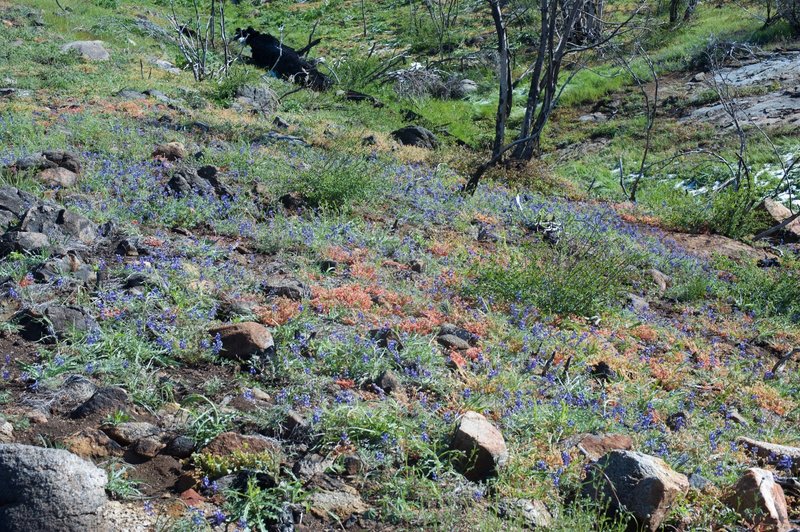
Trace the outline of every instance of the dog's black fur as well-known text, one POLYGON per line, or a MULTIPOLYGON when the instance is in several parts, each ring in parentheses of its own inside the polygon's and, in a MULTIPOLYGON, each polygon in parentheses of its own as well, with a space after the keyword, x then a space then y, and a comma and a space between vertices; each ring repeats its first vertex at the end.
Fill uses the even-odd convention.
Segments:
POLYGON ((311 63, 302 57, 300 53, 287 45, 282 43, 272 35, 259 32, 251 27, 244 29, 237 29, 233 37, 245 44, 249 45, 251 49, 252 63, 260 67, 274 71, 281 78, 293 81, 319 91, 328 89, 332 84, 332 80, 327 76, 323 74, 311 63))

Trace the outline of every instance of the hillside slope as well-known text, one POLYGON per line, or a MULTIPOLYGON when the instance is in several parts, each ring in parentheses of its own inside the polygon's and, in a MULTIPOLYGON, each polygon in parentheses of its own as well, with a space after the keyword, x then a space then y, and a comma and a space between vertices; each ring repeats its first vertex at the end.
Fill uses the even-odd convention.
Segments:
MULTIPOLYGON (((720 101, 702 80, 716 74, 698 63, 712 33, 762 47, 726 62, 726 79, 740 80, 733 97, 765 121, 748 132, 747 168, 753 184, 749 201, 780 185, 783 195, 740 216, 743 193, 713 192, 728 170, 705 159, 676 158, 644 179, 637 203, 621 192, 644 147, 642 93, 613 62, 600 56, 567 88, 543 140, 543 155, 527 166, 494 168, 473 197, 460 193, 467 173, 487 156, 497 96, 492 66, 478 62, 447 70, 470 90, 453 98, 405 94, 395 81, 366 81, 363 75, 403 51, 408 62, 437 59, 407 16, 410 4, 355 2, 278 2, 229 5, 229 28, 256 26, 302 48, 316 20, 322 43, 309 55, 326 58, 337 87, 316 93, 238 61, 227 78, 196 81, 182 61, 164 3, 0 1, 0 193, 0 479, 12 479, 0 491, 0 529, 192 530, 379 530, 606 529, 744 530, 760 522, 769 529, 787 530, 800 519, 796 478, 800 469, 800 268, 796 222, 766 241, 752 238, 796 206, 797 112, 797 51, 783 24, 765 28, 736 5, 700 5, 693 21, 654 33, 649 52, 659 70, 662 107, 653 130, 651 161, 666 160, 683 150, 706 150, 735 161, 738 139, 719 114, 720 101), (100 467, 104 488, 93 465, 63 461, 90 472, 83 495, 41 472, 46 459, 12 443, 69 451, 100 467), (437 136, 436 147, 405 146, 392 133, 404 126, 424 126, 437 136), (377 100, 355 101, 348 90, 363 92, 377 100), (746 484, 764 477, 768 490, 746 484)), ((481 3, 468 3, 453 40, 475 57, 492 49, 491 19, 481 3)))

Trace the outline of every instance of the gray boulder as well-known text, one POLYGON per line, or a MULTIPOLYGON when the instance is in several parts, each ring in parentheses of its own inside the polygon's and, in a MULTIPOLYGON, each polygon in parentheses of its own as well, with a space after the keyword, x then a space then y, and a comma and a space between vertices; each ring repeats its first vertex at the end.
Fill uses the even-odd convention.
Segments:
POLYGON ((103 470, 65 450, 37 447, 18 444, 0 444, 0 530, 34 530, 42 532, 84 532, 90 530, 106 530, 101 518, 101 512, 107 501, 105 490, 107 475, 103 470))
POLYGON ((103 41, 96 40, 94 41, 75 41, 65 44, 61 49, 62 52, 68 52, 75 51, 83 58, 90 61, 105 61, 110 59, 110 55, 103 45, 103 41))

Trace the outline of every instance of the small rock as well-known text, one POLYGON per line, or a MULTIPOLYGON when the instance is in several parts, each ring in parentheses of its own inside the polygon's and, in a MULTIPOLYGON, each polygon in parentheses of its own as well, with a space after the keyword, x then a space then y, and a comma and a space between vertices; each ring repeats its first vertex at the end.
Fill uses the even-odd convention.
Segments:
POLYGON ((333 460, 327 458, 315 453, 304 456, 293 465, 292 471, 295 475, 301 478, 306 479, 310 478, 316 475, 324 473, 327 469, 333 465, 333 460))
POLYGON ((308 291, 305 285, 295 279, 278 276, 269 276, 263 284, 263 290, 267 296, 286 297, 286 298, 299 301, 308 296, 308 291))
POLYGON ((124 389, 117 387, 104 387, 97 390, 90 399, 77 408, 71 413, 71 417, 76 418, 82 418, 102 414, 109 414, 122 409, 127 405, 128 399, 127 393, 124 389))
POLYGON ((58 339, 64 340, 72 333, 85 333, 97 328, 97 322, 81 308, 68 306, 50 305, 40 312, 32 309, 26 309, 19 312, 15 317, 16 322, 21 326, 20 333, 27 341, 51 343, 58 339))
POLYGON ((660 293, 663 295, 672 284, 672 278, 668 275, 654 268, 650 268, 649 272, 653 280, 658 288, 660 293))
POLYGON ((676 412, 667 417, 666 424, 672 431, 676 432, 685 428, 688 424, 688 419, 687 415, 683 412, 676 412))
POLYGON ((147 95, 141 92, 135 90, 129 89, 124 89, 117 92, 114 96, 127 100, 140 100, 147 99, 147 95))
POLYGON ((384 327, 370 330, 369 333, 370 338, 375 342, 378 347, 386 349, 392 348, 398 351, 401 351, 403 347, 399 335, 394 330, 384 327))
POLYGON ((582 454, 592 461, 596 461, 608 453, 613 450, 631 450, 633 446, 633 441, 631 437, 623 434, 602 434, 598 435, 592 434, 585 434, 578 442, 576 446, 582 454))
POLYGON ((337 269, 338 265, 337 261, 329 260, 324 260, 319 262, 320 270, 324 273, 332 273, 337 269))
POLYGON ((611 451, 595 463, 589 471, 583 489, 583 494, 602 504, 608 504, 611 512, 629 512, 642 527, 652 531, 657 530, 669 511, 673 502, 681 495, 687 493, 689 486, 688 479, 683 475, 674 471, 661 459, 633 451, 611 451))
POLYGON ((308 199, 298 192, 291 192, 280 196, 279 201, 284 208, 291 213, 298 213, 310 207, 308 199))
POLYGON ((186 149, 182 143, 178 142, 171 142, 159 145, 158 144, 153 152, 153 157, 162 158, 171 161, 176 161, 185 158, 187 154, 186 149))
POLYGON ((97 429, 84 429, 67 437, 63 442, 66 448, 71 452, 81 457, 88 459, 96 459, 122 455, 124 450, 119 444, 111 439, 103 432, 97 429))
POLYGON ((537 500, 519 499, 505 499, 499 503, 497 510, 498 515, 515 523, 525 525, 525 528, 535 529, 540 528, 546 529, 551 527, 553 523, 553 517, 543 502, 537 500))
POLYGON ((697 473, 693 473, 688 476, 688 479, 690 488, 702 492, 704 492, 713 485, 709 480, 697 473))
POLYGON ((46 250, 50 247, 50 239, 46 234, 38 232, 20 231, 8 231, 0 237, 0 257, 3 257, 13 252, 17 252, 29 254, 36 254, 46 250))
POLYGON ((650 310, 649 303, 645 299, 640 296, 630 293, 627 296, 631 306, 633 310, 637 313, 642 313, 650 310))
POLYGON ((74 186, 77 183, 78 175, 73 172, 62 167, 57 167, 55 168, 49 168, 44 170, 38 175, 38 179, 48 186, 54 187, 67 188, 74 186))
POLYGON ((226 358, 239 361, 247 361, 254 357, 258 358, 271 355, 274 351, 274 343, 271 333, 262 325, 255 322, 243 322, 241 323, 228 324, 213 328, 208 333, 213 337, 219 336, 223 346, 220 355, 226 358))
POLYGON ((733 492, 723 501, 729 506, 740 514, 759 530, 773 530, 779 532, 789 530, 791 526, 788 515, 787 504, 783 489, 776 482, 772 472, 756 468, 751 468, 746 471, 733 488, 733 492))
POLYGON ((700 73, 696 73, 691 79, 690 82, 695 83, 697 83, 704 82, 706 78, 706 73, 702 72, 698 72, 700 73))
POLYGON ((357 475, 361 473, 365 470, 365 465, 362 459, 358 455, 353 454, 345 456, 344 461, 344 470, 346 475, 353 476, 357 475))
POLYGON ((66 169, 78 175, 81 173, 82 169, 78 156, 72 152, 56 150, 43 151, 41 155, 44 159, 57 167, 66 169))
POLYGON ((452 442, 451 449, 464 452, 464 456, 459 462, 459 466, 467 479, 475 481, 483 480, 495 474, 498 467, 502 467, 508 461, 508 451, 503 437, 499 430, 482 415, 476 412, 468 411, 462 416, 452 442))
POLYGON ((259 435, 244 435, 232 432, 226 432, 219 435, 210 442, 207 446, 203 448, 203 452, 219 456, 223 456, 238 451, 249 453, 256 453, 269 452, 278 455, 281 453, 281 446, 276 440, 259 435))
POLYGON ((161 430, 156 426, 147 422, 123 422, 118 424, 101 427, 101 430, 107 434, 110 438, 124 446, 130 445, 141 439, 160 434, 161 430))
POLYGON ((739 445, 744 447, 759 458, 760 463, 774 465, 780 461, 787 458, 791 459, 791 470, 796 475, 800 475, 800 447, 790 446, 770 443, 745 437, 740 437, 736 440, 739 445))
POLYGON ((424 127, 412 125, 401 128, 392 132, 391 136, 401 144, 429 149, 434 149, 438 147, 439 143, 437 137, 430 131, 424 127))
POLYGON ((100 514, 107 501, 105 490, 108 475, 103 470, 65 450, 16 444, 0 444, 0 530, 22 530, 78 532, 104 529, 100 514))
POLYGON ((151 437, 147 437, 136 441, 132 448, 135 453, 143 457, 152 458, 156 457, 167 445, 158 439, 151 437))
POLYGON ((446 323, 441 325, 439 332, 439 336, 443 336, 450 335, 455 336, 466 342, 472 344, 476 343, 478 337, 465 329, 449 323, 446 323))
POLYGON ((470 344, 466 341, 462 339, 457 336, 450 334, 445 334, 437 337, 437 342, 441 345, 448 350, 466 350, 470 348, 470 344))
POLYGON ((172 439, 167 445, 164 451, 165 454, 181 459, 187 458, 193 454, 195 450, 195 443, 193 439, 186 436, 181 435, 172 439))
POLYGON ((109 59, 110 55, 103 45, 103 41, 96 40, 94 41, 75 41, 65 44, 61 49, 62 52, 75 51, 81 55, 85 59, 92 61, 105 61, 109 59))
POLYGON ((13 425, 4 419, 0 418, 0 443, 9 443, 13 441, 13 425))
POLYGON ((385 370, 379 377, 375 383, 387 394, 393 394, 400 391, 402 387, 400 380, 392 370, 385 370))
POLYGON ((283 423, 283 435, 285 438, 300 439, 306 435, 310 426, 307 420, 298 412, 290 409, 283 423))
POLYGON ((97 390, 97 386, 91 381, 80 375, 70 375, 64 381, 58 391, 57 398, 57 404, 50 408, 55 411, 69 411, 89 400, 97 390))
POLYGON ((312 513, 321 518, 328 519, 331 513, 344 520, 354 514, 359 514, 367 511, 369 508, 354 488, 344 485, 340 491, 331 491, 325 490, 313 492, 309 498, 309 506, 312 513))

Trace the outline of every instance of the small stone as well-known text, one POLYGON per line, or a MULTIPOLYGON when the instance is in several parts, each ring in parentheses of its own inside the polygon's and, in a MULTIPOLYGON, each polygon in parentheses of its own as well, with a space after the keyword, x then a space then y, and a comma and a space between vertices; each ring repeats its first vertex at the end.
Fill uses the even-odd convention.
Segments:
POLYGON ((75 51, 81 55, 84 59, 92 61, 105 61, 109 59, 110 55, 103 45, 103 41, 97 40, 93 41, 75 41, 65 44, 61 49, 62 52, 75 51))
POLYGON ((161 433, 161 429, 151 423, 145 422, 124 422, 118 424, 101 427, 101 430, 107 434, 113 440, 125 446, 130 445, 141 439, 153 436, 161 433))
POLYGON ((654 268, 650 268, 649 272, 654 282, 658 288, 660 293, 663 295, 672 284, 672 278, 668 275, 654 268))
POLYGON ((337 516, 341 519, 345 520, 352 515, 366 512, 370 508, 363 501, 358 493, 354 488, 344 485, 340 491, 333 491, 323 490, 312 493, 309 498, 309 503, 310 511, 315 515, 321 518, 328 519, 331 513, 337 516))
POLYGON ((591 366, 590 367, 590 374, 596 379, 601 382, 608 382, 617 378, 616 372, 611 369, 607 362, 601 361, 591 366))
POLYGON ((385 370, 379 377, 375 383, 387 394, 393 394, 400 391, 402 387, 400 380, 394 372, 390 370, 385 370))
POLYGON ((502 466, 508 461, 508 451, 503 437, 499 430, 482 415, 476 412, 468 411, 462 416, 452 442, 451 449, 464 452, 463 457, 458 464, 465 477, 474 481, 483 480, 496 474, 497 468, 502 466))
POLYGON ((381 348, 388 349, 390 346, 397 351, 401 351, 403 347, 399 335, 394 330, 384 327, 370 330, 369 333, 370 338, 381 348))
POLYGON ((54 187, 67 188, 74 186, 77 182, 78 178, 77 174, 63 167, 57 167, 55 168, 48 168, 40 172, 38 176, 38 179, 48 186, 54 187))
POLYGON ((688 417, 683 411, 674 413, 667 417, 666 424, 672 431, 676 432, 681 430, 688 425, 688 417))
POLYGON ((457 336, 451 334, 447 334, 438 337, 437 340, 438 343, 448 350, 466 350, 470 348, 470 344, 466 341, 462 339, 457 336))
POLYGON ((701 475, 697 473, 691 473, 688 478, 690 488, 702 492, 704 492, 713 485, 710 481, 701 475))
POLYGON ((733 492, 723 501, 750 522, 758 530, 771 530, 779 532, 789 530, 791 526, 788 515, 787 504, 783 489, 776 482, 772 472, 756 468, 751 468, 746 471, 733 488, 733 492))
POLYGON ((20 325, 20 334, 27 340, 35 342, 53 343, 58 339, 63 340, 67 338, 73 333, 85 333, 97 328, 97 322, 80 307, 56 305, 49 305, 42 312, 32 309, 21 310, 15 317, 15 321, 20 325))
POLYGON ((176 161, 185 158, 187 154, 186 149, 182 143, 178 142, 171 142, 159 145, 158 144, 153 152, 153 157, 160 158, 170 161, 176 161))
POLYGON ((365 466, 363 461, 358 455, 353 454, 345 456, 344 461, 344 470, 346 475, 353 476, 357 475, 361 473, 365 470, 365 466))
POLYGON ((681 495, 687 493, 689 486, 688 479, 683 475, 674 471, 661 459, 633 451, 618 451, 614 450, 600 458, 589 470, 583 490, 584 495, 602 504, 608 504, 611 512, 626 512, 632 515, 642 527, 652 531, 657 530, 669 511, 673 502, 681 495))
POLYGON ((263 284, 263 290, 267 296, 286 297, 286 298, 299 301, 308 296, 308 291, 305 285, 294 279, 278 276, 269 276, 263 284))
POLYGON ((633 446, 633 441, 631 437, 623 434, 602 434, 598 435, 592 434, 585 434, 576 445, 580 452, 586 456, 590 461, 596 461, 609 452, 613 450, 631 450, 633 446))
POLYGON ((111 439, 103 432, 97 429, 84 429, 67 437, 63 442, 65 446, 70 452, 87 459, 97 459, 121 455, 124 450, 119 444, 111 439))
POLYGON ((244 435, 232 432, 226 432, 219 435, 210 442, 203 450, 203 452, 219 456, 223 456, 238 451, 249 453, 256 453, 269 452, 278 455, 281 453, 281 447, 279 443, 273 439, 258 435, 244 435))
POLYGON ((0 418, 0 443, 9 443, 13 441, 13 425, 4 419, 0 418))
POLYGON ((502 517, 517 523, 522 524, 531 529, 542 528, 546 529, 551 527, 553 523, 553 517, 543 502, 537 500, 519 499, 504 499, 498 506, 497 513, 502 517))
POLYGON ((216 339, 218 334, 222 344, 221 357, 245 362, 254 357, 258 358, 274 352, 274 343, 271 333, 262 325, 255 322, 244 322, 224 325, 210 329, 209 334, 216 339))
POLYGON ((161 451, 165 449, 166 445, 158 439, 150 437, 146 437, 136 441, 132 448, 135 453, 143 457, 152 458, 156 457, 161 451))
POLYGON ((174 438, 168 443, 164 451, 165 454, 181 459, 187 458, 193 454, 195 450, 195 443, 193 439, 189 437, 181 435, 174 438))
POLYGON ((42 252, 50 247, 50 239, 46 234, 38 232, 28 231, 8 231, 0 237, 0 257, 3 257, 13 252, 17 252, 33 254, 42 252))
POLYGON ((748 451, 754 454, 758 457, 760 463, 774 465, 788 457, 791 461, 791 470, 796 475, 800 475, 800 447, 783 445, 766 442, 744 437, 739 437, 736 441, 748 451))
POLYGON ((295 475, 301 478, 307 479, 319 474, 324 473, 327 469, 333 465, 333 460, 327 458, 315 453, 304 456, 293 465, 292 471, 295 475))
POLYGON ((268 402, 271 400, 271 396, 260 388, 254 387, 251 391, 253 398, 258 401, 268 402))
POLYGON ((631 308, 637 313, 642 313, 650 310, 649 303, 645 299, 640 296, 630 293, 627 296, 630 302, 631 308))
POLYGON ((283 436, 286 438, 300 439, 306 435, 310 426, 307 420, 298 412, 294 410, 289 410, 283 424, 283 436))
POLYGON ((411 125, 401 128, 392 132, 391 136, 401 144, 406 145, 429 149, 434 149, 438 147, 439 143, 437 137, 430 131, 424 127, 411 125))
POLYGON ((104 387, 97 390, 90 399, 77 408, 72 412, 71 417, 76 418, 82 418, 95 415, 104 414, 109 414, 122 409, 127 405, 128 397, 127 393, 124 389, 117 387, 104 387))

